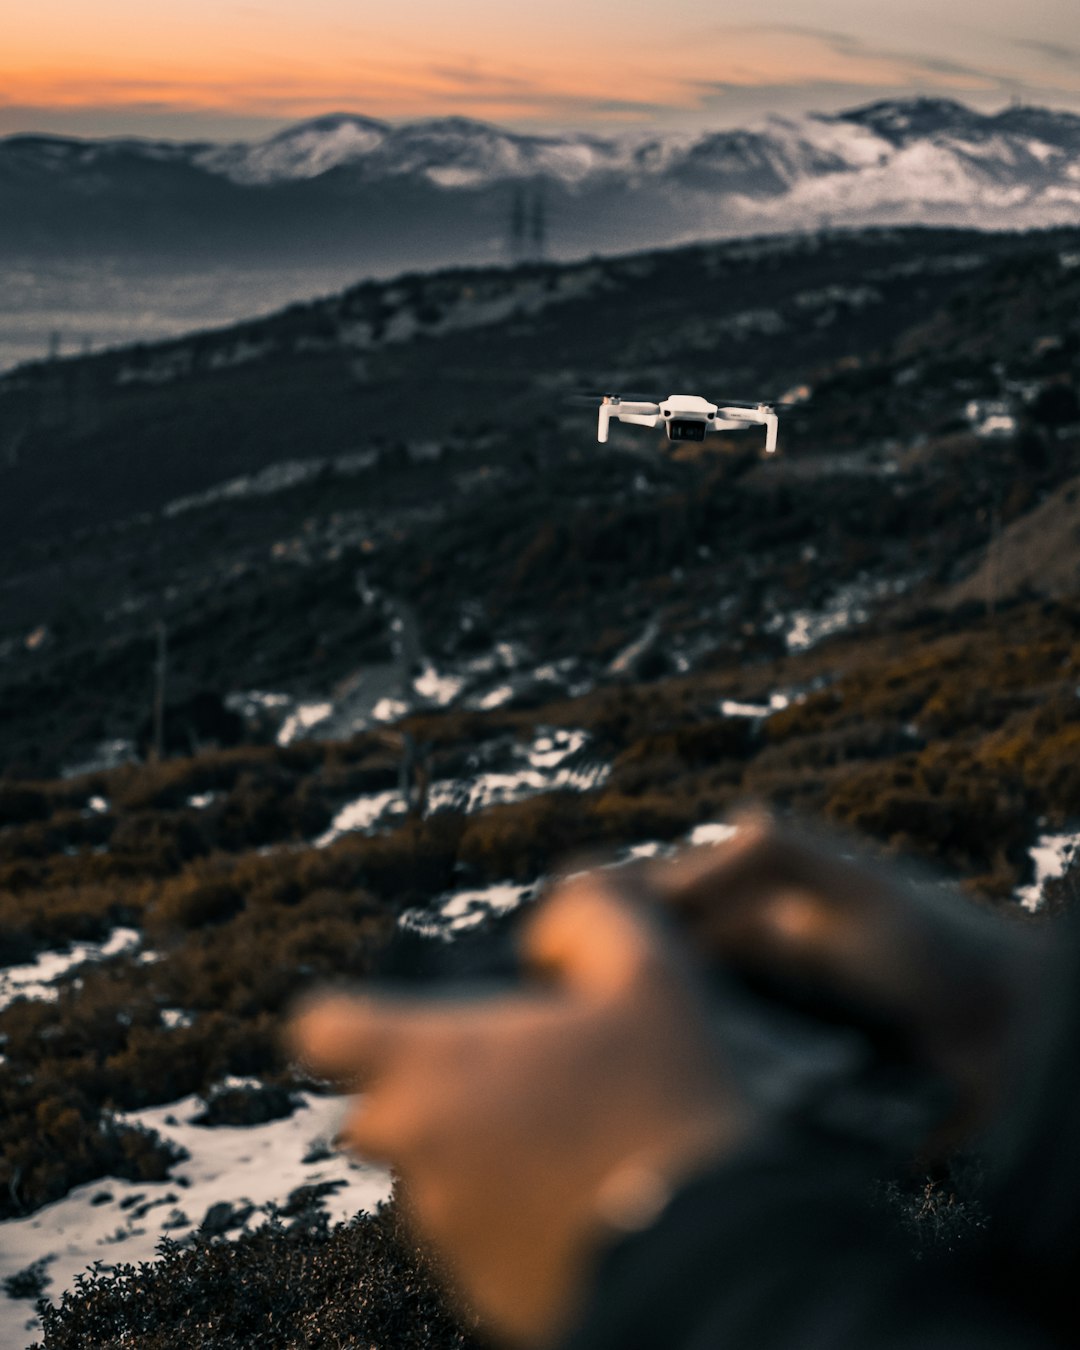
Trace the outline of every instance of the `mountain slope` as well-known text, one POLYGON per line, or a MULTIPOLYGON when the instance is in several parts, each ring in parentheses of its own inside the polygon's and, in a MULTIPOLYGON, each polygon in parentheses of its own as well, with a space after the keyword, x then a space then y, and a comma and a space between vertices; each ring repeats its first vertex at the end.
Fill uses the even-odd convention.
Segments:
POLYGON ((541 193, 546 203, 547 247, 561 257, 786 227, 794 220, 830 219, 833 223, 916 222, 1028 227, 1072 223, 1080 217, 1080 118, 1071 114, 1019 107, 984 116, 948 99, 870 104, 840 115, 771 120, 756 128, 699 135, 525 135, 459 117, 394 126, 351 114, 335 114, 298 125, 260 143, 221 145, 19 136, 0 141, 0 255, 42 256, 71 249, 142 256, 275 257, 360 257, 367 269, 496 257, 506 246, 514 192, 541 193))
POLYGON ((168 629, 170 700, 274 691, 279 722, 308 704, 351 725, 371 718, 373 689, 390 710, 437 696, 524 701, 641 671, 690 671, 800 648, 895 601, 924 608, 972 569, 991 538, 1078 472, 1075 388, 1080 362, 1080 231, 1027 236, 927 230, 878 230, 731 242, 581 264, 452 271, 369 284, 258 321, 148 347, 30 366, 0 380, 0 701, 11 712, 2 729, 0 760, 23 776, 86 760, 100 743, 144 738, 157 621, 168 629), (714 438, 697 455, 670 454, 661 435, 617 427, 607 448, 597 446, 594 418, 565 399, 581 385, 757 398, 807 384, 814 397, 782 414, 780 457, 761 464, 758 434, 714 438))

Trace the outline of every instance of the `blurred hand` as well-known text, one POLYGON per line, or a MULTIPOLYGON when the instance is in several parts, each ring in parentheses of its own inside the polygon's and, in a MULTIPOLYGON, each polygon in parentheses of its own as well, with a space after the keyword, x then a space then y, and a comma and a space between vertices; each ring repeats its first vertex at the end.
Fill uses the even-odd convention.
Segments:
POLYGON ((646 1225, 682 1178, 734 1146, 747 1128, 746 1110, 736 1098, 711 1033, 702 994, 686 954, 667 941, 644 910, 619 898, 617 875, 598 873, 566 881, 547 899, 524 935, 525 970, 543 978, 544 984, 494 997, 466 1000, 324 996, 297 1013, 291 1031, 295 1053, 316 1072, 362 1092, 343 1130, 343 1143, 365 1157, 389 1163, 400 1172, 414 1224, 447 1265, 465 1296, 496 1332, 521 1343, 542 1343, 557 1335, 573 1316, 587 1283, 594 1252, 614 1228, 646 1225))
POLYGON ((417 1229, 443 1259, 464 1295, 498 1333, 523 1343, 550 1341, 573 1318, 588 1282, 594 1254, 613 1229, 645 1225, 681 1179, 736 1148, 752 1127, 752 1109, 739 1096, 716 1043, 697 960, 752 968, 803 987, 816 986, 890 1021, 957 1090, 956 1134, 985 1122, 995 1109, 1035 954, 1023 931, 952 893, 852 858, 837 838, 805 835, 755 815, 744 818, 730 840, 620 875, 618 870, 582 874, 556 887, 525 930, 522 957, 527 979, 521 990, 482 999, 323 997, 296 1014, 291 1035, 295 1051, 314 1071, 362 1092, 342 1133, 347 1147, 399 1170, 417 1229), (662 912, 677 919, 678 942, 656 922, 662 912), (650 896, 648 906, 619 895, 621 890, 650 896))
POLYGON ((903 1035, 915 1055, 942 1074, 956 1092, 956 1108, 935 1143, 943 1147, 984 1124, 994 1112, 1009 1081, 1009 1059, 1022 1041, 1026 1015, 1036 1001, 1044 955, 1040 935, 943 885, 913 878, 899 866, 887 868, 852 852, 851 842, 839 835, 782 826, 764 813, 748 813, 739 818, 733 836, 722 844, 689 850, 674 858, 649 864, 645 884, 677 918, 679 926, 705 961, 763 971, 776 980, 824 990, 887 1021, 903 1035))

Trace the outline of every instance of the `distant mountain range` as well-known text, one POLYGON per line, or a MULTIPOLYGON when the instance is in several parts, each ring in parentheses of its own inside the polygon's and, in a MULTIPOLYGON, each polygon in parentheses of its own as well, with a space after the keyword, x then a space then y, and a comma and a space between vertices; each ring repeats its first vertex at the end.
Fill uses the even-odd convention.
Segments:
POLYGON ((876 103, 838 114, 771 120, 755 128, 702 134, 526 135, 458 117, 394 125, 346 113, 298 124, 262 142, 223 144, 21 135, 0 139, 0 259, 116 256, 153 265, 180 260, 347 264, 357 274, 445 264, 487 262, 542 252, 561 259, 704 238, 832 225, 911 223, 1025 227, 1080 223, 1080 116, 1040 108, 1012 107, 988 116, 943 98, 876 103))

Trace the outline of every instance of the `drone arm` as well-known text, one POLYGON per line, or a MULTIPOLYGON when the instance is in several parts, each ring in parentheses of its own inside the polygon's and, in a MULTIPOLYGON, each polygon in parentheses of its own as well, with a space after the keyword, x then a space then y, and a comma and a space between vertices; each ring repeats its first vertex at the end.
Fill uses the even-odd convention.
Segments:
POLYGON ((751 423, 764 425, 766 429, 766 454, 772 454, 776 452, 778 429, 778 417, 772 409, 766 406, 755 408, 723 407, 717 409, 717 417, 723 419, 729 423, 751 423))
POLYGON ((599 443, 607 443, 609 436, 609 431, 611 416, 611 407, 606 403, 602 403, 599 408, 598 417, 598 429, 597 438, 599 443))
POLYGON ((774 412, 766 413, 763 419, 766 427, 766 444, 765 449, 767 454, 771 454, 775 453, 777 445, 778 429, 778 417, 774 412))
POLYGON ((598 419, 598 441, 604 444, 608 439, 610 421, 614 419, 654 428, 659 420, 659 404, 646 402, 612 401, 606 400, 599 406, 598 419))
POLYGON ((623 412, 616 414, 620 421, 631 423, 637 425, 649 427, 653 427, 657 426, 660 420, 658 413, 642 413, 623 412))

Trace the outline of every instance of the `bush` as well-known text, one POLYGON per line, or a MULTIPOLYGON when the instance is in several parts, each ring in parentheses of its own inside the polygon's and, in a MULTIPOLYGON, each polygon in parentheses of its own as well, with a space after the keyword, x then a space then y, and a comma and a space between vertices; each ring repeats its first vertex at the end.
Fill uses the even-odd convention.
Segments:
POLYGON ((84 1278, 74 1292, 65 1293, 58 1306, 43 1306, 43 1350, 119 1350, 136 1344, 140 1350, 248 1350, 252 1347, 308 1347, 328 1350, 479 1350, 473 1317, 457 1318, 448 1308, 429 1263, 405 1231, 395 1204, 333 1228, 308 1210, 290 1228, 275 1220, 229 1241, 199 1234, 188 1247, 164 1241, 158 1261, 84 1278))
POLYGON ((41 790, 21 784, 0 781, 0 826, 11 824, 47 819, 50 813, 50 805, 47 795, 41 790))
POLYGON ((72 1188, 108 1174, 133 1180, 163 1180, 172 1166, 187 1156, 152 1131, 116 1122, 107 1116, 102 1116, 78 1089, 53 1077, 39 1084, 35 1103, 12 1092, 7 1084, 0 1084, 0 1106, 4 1107, 0 1135, 0 1219, 16 1217, 64 1196, 72 1188))

